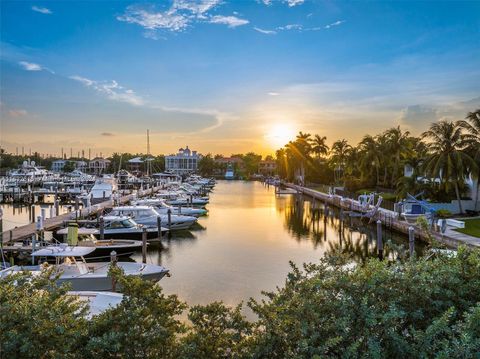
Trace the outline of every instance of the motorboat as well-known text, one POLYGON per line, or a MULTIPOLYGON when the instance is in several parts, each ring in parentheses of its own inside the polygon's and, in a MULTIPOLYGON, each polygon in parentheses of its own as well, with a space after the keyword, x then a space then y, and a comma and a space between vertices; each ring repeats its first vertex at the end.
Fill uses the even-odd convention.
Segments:
POLYGON ((225 173, 224 178, 227 180, 234 180, 235 178, 234 170, 231 165, 229 165, 226 170, 225 173))
POLYGON ((145 199, 133 201, 131 205, 140 206, 144 206, 142 205, 150 206, 154 207, 157 212, 164 215, 168 215, 168 211, 170 210, 171 214, 178 215, 183 215, 188 216, 199 217, 207 214, 207 210, 202 208, 198 208, 181 206, 177 206, 175 207, 167 204, 164 200, 156 198, 151 198, 149 199, 145 199))
POLYGON ((87 195, 81 197, 82 201, 84 202, 84 206, 94 205, 112 199, 117 191, 118 187, 117 183, 115 178, 109 176, 105 176, 96 180, 94 185, 90 191, 87 195))
MULTIPOLYGON (((103 216, 104 226, 104 238, 122 238, 141 239, 144 231, 148 232, 147 233, 147 238, 158 237, 158 229, 156 225, 151 227, 144 226, 136 222, 135 220, 128 216, 109 215, 104 217, 103 216)), ((162 235, 170 230, 162 225, 161 230, 162 235)), ((98 230, 95 234, 95 236, 100 236, 100 231, 98 230)))
POLYGON ((93 259, 110 258, 111 254, 114 250, 117 256, 129 257, 136 251, 142 250, 142 242, 138 240, 116 239, 99 240, 94 236, 100 232, 93 228, 87 228, 83 227, 79 228, 74 227, 72 232, 71 227, 67 227, 57 231, 57 235, 64 235, 64 242, 66 242, 70 245, 74 245, 84 247, 91 247, 95 249, 93 252, 85 256, 86 259, 93 259), (74 235, 70 236, 73 231, 74 235))
POLYGON ((86 319, 90 319, 94 316, 102 313, 109 309, 117 307, 122 301, 124 296, 120 293, 104 291, 68 291, 67 296, 73 297, 79 301, 86 303, 88 307, 88 311, 86 315, 86 319))
POLYGON ((194 206, 198 206, 202 207, 206 206, 209 202, 209 201, 208 197, 190 197, 180 195, 173 199, 168 199, 167 198, 166 203, 173 206, 190 206, 188 205, 194 206))
POLYGON ((161 223, 166 226, 171 230, 181 230, 190 228, 197 221, 196 217, 180 215, 173 215, 175 214, 167 215, 158 213, 152 206, 121 206, 119 207, 114 207, 111 212, 111 215, 120 216, 128 216, 135 220, 136 223, 144 225, 146 227, 157 227, 158 223, 158 217, 160 217, 161 223))
MULTIPOLYGON (((96 248, 90 247, 69 246, 65 244, 57 246, 48 246, 32 253, 32 257, 40 259, 54 259, 56 264, 49 264, 45 262, 39 265, 29 266, 20 266, 16 265, 0 271, 0 278, 9 275, 20 272, 29 272, 35 275, 39 275, 41 271, 51 266, 54 267, 54 276, 58 276, 57 284, 69 283, 73 291, 109 291, 121 289, 119 285, 115 285, 108 273, 111 262, 98 262, 86 263, 85 256, 93 252, 96 248)), ((161 266, 131 262, 117 262, 116 265, 128 276, 135 276, 145 280, 158 281, 168 273, 167 269, 161 266)))

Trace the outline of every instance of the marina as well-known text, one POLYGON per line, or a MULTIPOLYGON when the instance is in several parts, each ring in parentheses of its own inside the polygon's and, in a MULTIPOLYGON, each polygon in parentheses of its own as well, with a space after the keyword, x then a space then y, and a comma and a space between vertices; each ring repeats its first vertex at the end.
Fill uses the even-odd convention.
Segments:
POLYGON ((478 57, 479 3, 474 1, 174 0, 152 1, 28 1, 0 0, 0 359, 66 358, 71 359, 124 358, 167 359, 480 358, 480 109, 478 57))
MULTIPOLYGON (((369 258, 377 256, 376 226, 365 224, 358 218, 343 216, 335 207, 325 210, 323 201, 313 201, 306 195, 290 193, 279 194, 275 187, 258 181, 218 181, 209 196, 208 214, 198 217, 198 224, 189 230, 174 231, 157 241, 149 242, 145 257, 147 263, 167 267, 172 277, 162 279, 161 285, 167 293, 177 294, 183 299, 193 304, 204 304, 220 299, 231 305, 247 300, 251 297, 259 298, 262 290, 274 289, 276 285, 281 285, 290 268, 289 261, 299 264, 306 262, 315 262, 325 254, 340 251, 351 257, 353 262, 362 262, 369 258)), ((388 228, 383 231, 385 247, 385 257, 394 258, 397 254, 395 248, 389 246, 388 242, 408 247, 408 238, 388 228)), ((131 257, 134 261, 142 263, 144 255, 139 247, 131 257)), ((4 212, 9 213, 8 218, 20 218, 12 215, 12 205, 3 205, 4 212)), ((424 245, 419 241, 414 245, 419 256, 423 251, 424 245)), ((120 234, 113 237, 120 238, 120 234)))

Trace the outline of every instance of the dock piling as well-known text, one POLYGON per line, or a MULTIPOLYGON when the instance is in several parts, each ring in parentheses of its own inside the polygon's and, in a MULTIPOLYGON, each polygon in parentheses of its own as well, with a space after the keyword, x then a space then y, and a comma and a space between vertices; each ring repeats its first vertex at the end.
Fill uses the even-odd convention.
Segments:
POLYGON ((145 265, 146 261, 147 237, 147 229, 145 228, 143 228, 142 235, 142 263, 144 263, 145 265))
POLYGON ((171 225, 171 209, 168 209, 167 213, 168 217, 168 228, 170 231, 171 225))
POLYGON ((408 229, 409 239, 409 250, 410 258, 414 258, 413 257, 415 253, 414 242, 415 244, 415 231, 413 227, 411 225, 408 229))
POLYGON ((378 257, 381 262, 383 259, 383 246, 382 227, 382 223, 379 219, 376 223, 377 225, 377 245, 378 257))
POLYGON ((159 216, 157 216, 157 224, 158 238, 160 239, 162 238, 161 221, 161 217, 159 216))
POLYGON ((100 238, 100 240, 104 240, 104 231, 105 225, 103 216, 100 216, 99 221, 100 238))

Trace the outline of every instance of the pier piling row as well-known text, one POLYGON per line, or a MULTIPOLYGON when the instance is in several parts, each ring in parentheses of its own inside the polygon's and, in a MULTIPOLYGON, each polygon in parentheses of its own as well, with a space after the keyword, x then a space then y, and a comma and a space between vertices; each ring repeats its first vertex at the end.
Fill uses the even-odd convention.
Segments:
MULTIPOLYGON (((476 240, 468 241, 460 234, 456 237, 450 235, 446 235, 433 231, 427 232, 417 225, 409 223, 400 219, 398 213, 382 208, 378 208, 373 217, 369 218, 370 224, 380 220, 384 224, 388 224, 389 228, 406 235, 409 237, 412 227, 416 238, 428 243, 433 239, 450 247, 456 248, 460 245, 464 245, 468 247, 480 248, 480 240, 476 240)), ((318 200, 328 205, 332 205, 338 208, 348 211, 356 211, 360 212, 363 208, 359 201, 333 194, 328 194, 301 186, 289 183, 284 183, 281 185, 295 190, 310 197, 318 200)), ((369 209, 373 209, 372 205, 369 209)))

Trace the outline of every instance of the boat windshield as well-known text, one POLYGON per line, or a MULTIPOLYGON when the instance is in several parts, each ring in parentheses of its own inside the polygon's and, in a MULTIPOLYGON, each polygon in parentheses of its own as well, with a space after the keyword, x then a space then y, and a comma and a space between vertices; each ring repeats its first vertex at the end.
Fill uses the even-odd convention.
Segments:
POLYGON ((127 228, 131 228, 135 226, 135 224, 129 219, 124 219, 126 220, 122 220, 122 222, 121 222, 123 226, 123 227, 127 228))

